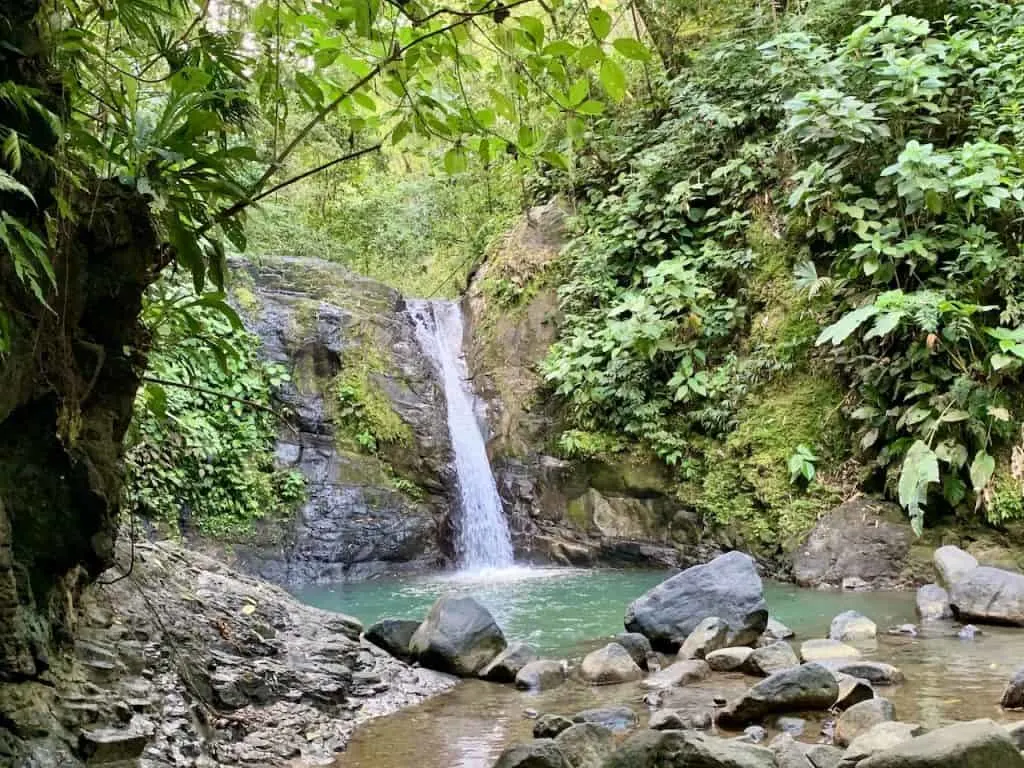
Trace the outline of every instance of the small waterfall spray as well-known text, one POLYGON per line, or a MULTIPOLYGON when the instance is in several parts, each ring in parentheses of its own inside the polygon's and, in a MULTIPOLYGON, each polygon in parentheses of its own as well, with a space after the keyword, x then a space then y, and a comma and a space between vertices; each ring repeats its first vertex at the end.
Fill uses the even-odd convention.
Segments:
POLYGON ((409 313, 415 324, 417 339, 424 352, 433 362, 443 383, 448 411, 448 426, 454 453, 461 508, 457 545, 459 565, 466 569, 505 567, 513 565, 513 552, 510 534, 487 455, 484 439, 474 414, 473 395, 470 387, 462 348, 463 322, 461 311, 457 303, 449 301, 408 300, 409 313))

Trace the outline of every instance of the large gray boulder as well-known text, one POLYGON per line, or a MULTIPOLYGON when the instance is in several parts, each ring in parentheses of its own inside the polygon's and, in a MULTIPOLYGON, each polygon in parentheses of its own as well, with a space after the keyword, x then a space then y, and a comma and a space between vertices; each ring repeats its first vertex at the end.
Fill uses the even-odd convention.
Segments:
POLYGON ((864 680, 875 685, 895 685, 903 682, 905 678, 903 673, 899 668, 887 663, 860 659, 820 662, 837 674, 844 674, 864 680))
POLYGON ((804 543, 794 554, 794 575, 798 585, 814 587, 840 587, 845 579, 860 580, 875 588, 901 585, 907 582, 908 557, 914 536, 906 517, 897 505, 862 498, 846 502, 821 518, 804 543))
POLYGON ((538 659, 538 653, 533 646, 519 642, 515 642, 510 645, 481 670, 479 677, 493 682, 506 683, 514 682, 519 672, 528 664, 538 659))
POLYGON ((997 768, 1024 768, 1024 759, 1005 730, 990 720, 977 720, 952 725, 906 741, 892 748, 879 752, 856 765, 860 768, 997 768))
POLYGON ((871 683, 866 680, 833 670, 839 686, 839 695, 834 707, 839 710, 845 710, 861 702, 875 698, 875 692, 871 683))
POLYGON ((1024 625, 1024 575, 986 566, 979 566, 958 577, 950 589, 951 606, 958 619, 1005 624, 1024 625))
POLYGON ((708 654, 705 660, 713 672, 726 672, 740 670, 746 664, 753 653, 754 649, 744 646, 721 649, 708 654))
POLYGON ((850 610, 837 615, 832 621, 830 627, 829 638, 836 641, 852 642, 875 639, 877 635, 877 625, 871 619, 856 611, 850 610))
POLYGON ((725 727, 741 727, 759 720, 768 714, 795 711, 828 709, 836 702, 839 692, 838 684, 832 672, 820 664, 809 663, 773 674, 754 686, 739 698, 735 700, 719 713, 718 723, 725 727))
POLYGON ((788 642, 779 641, 763 646, 753 651, 748 658, 743 670, 759 676, 768 676, 777 672, 799 666, 800 662, 796 653, 788 642))
POLYGON ((615 749, 616 740, 612 731, 600 725, 592 723, 581 723, 568 728, 555 737, 555 743, 573 768, 600 768, 615 749))
POLYGON ((841 768, 851 768, 860 764, 869 756, 891 749, 920 735, 923 731, 922 727, 918 724, 893 721, 884 721, 873 726, 861 734, 851 742, 846 751, 840 764, 841 768))
POLYGON ((766 627, 768 615, 761 581, 752 558, 740 552, 729 552, 707 563, 689 568, 655 587, 630 605, 625 616, 625 629, 642 633, 650 639, 655 648, 675 652, 704 619, 715 616, 721 619, 730 627, 726 645, 747 645, 755 642, 766 627))
POLYGON ((958 581, 979 566, 977 559, 958 547, 948 545, 938 548, 933 555, 933 562, 937 572, 940 585, 949 590, 958 581))
POLYGON ((847 746, 855 739, 879 723, 895 720, 895 709, 892 703, 884 698, 874 698, 857 703, 841 714, 836 723, 834 741, 841 746, 847 746))
POLYGON ((523 690, 539 691, 552 689, 562 684, 566 678, 566 666, 562 661, 548 660, 536 660, 528 663, 516 673, 515 682, 516 688, 523 690))
POLYGON ((634 632, 623 632, 618 634, 613 638, 613 642, 617 643, 626 649, 630 654, 633 659, 641 669, 647 669, 648 658, 652 651, 652 647, 647 637, 640 633, 634 632))
POLYGON ((435 602, 424 621, 413 635, 410 645, 411 652, 424 667, 463 676, 475 676, 506 648, 506 641, 501 630, 488 610, 472 597, 443 596, 435 602))
POLYGON ((948 591, 937 584, 928 584, 919 588, 916 595, 916 609, 919 616, 923 621, 950 619, 953 615, 948 591))
POLYGON ((770 743, 769 747, 775 756, 777 768, 815 768, 806 755, 805 746, 796 741, 793 736, 788 733, 782 732, 770 743))
POLYGON ((639 732, 626 741, 604 764, 603 768, 776 768, 775 756, 770 750, 735 740, 716 738, 698 731, 657 730, 645 730, 639 732))
POLYGON ((626 649, 616 643, 610 643, 605 646, 590 653, 583 660, 580 667, 580 676, 587 682, 600 685, 621 683, 639 680, 643 677, 643 672, 626 649))
POLYGON ((410 647, 412 637, 421 624, 416 621, 391 618, 385 618, 375 623, 366 629, 364 635, 365 639, 399 659, 408 660, 412 658, 410 647))
POLYGON ((529 743, 516 745, 506 749, 492 768, 573 768, 566 757, 561 751, 553 740, 545 739, 538 739, 529 743))

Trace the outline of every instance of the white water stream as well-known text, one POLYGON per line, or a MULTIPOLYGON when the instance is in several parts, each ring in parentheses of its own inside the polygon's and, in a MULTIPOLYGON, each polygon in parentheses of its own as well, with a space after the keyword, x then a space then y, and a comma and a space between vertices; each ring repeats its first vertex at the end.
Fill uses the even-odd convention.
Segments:
POLYGON ((513 551, 510 534, 486 451, 485 442, 474 413, 473 402, 474 395, 470 386, 463 351, 463 319, 458 303, 439 300, 408 300, 408 311, 415 324, 417 339, 423 351, 433 362, 443 385, 447 404, 449 429, 455 460, 460 506, 456 547, 460 567, 469 570, 506 568, 513 565, 513 551))

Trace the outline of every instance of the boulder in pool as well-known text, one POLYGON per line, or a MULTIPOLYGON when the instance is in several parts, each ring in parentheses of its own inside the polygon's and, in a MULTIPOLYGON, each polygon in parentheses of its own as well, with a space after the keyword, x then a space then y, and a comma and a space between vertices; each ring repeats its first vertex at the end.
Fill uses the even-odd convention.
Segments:
POLYGON ((978 566, 960 577, 950 588, 950 600, 953 611, 959 620, 1018 625, 1024 625, 1024 575, 986 566, 978 566))
POLYGON ((817 768, 810 761, 806 754, 806 746, 797 741, 788 733, 784 732, 779 735, 769 744, 769 748, 775 756, 777 768, 817 768))
POLYGON ((841 746, 847 746, 858 737, 880 723, 895 720, 895 709, 892 703, 884 698, 873 698, 854 705, 841 714, 836 723, 834 739, 835 743, 841 746))
POLYGON ((786 625, 772 617, 769 617, 766 628, 762 637, 765 637, 772 640, 785 640, 795 637, 795 632, 786 625))
POLYGON ((552 739, 538 739, 529 743, 516 745, 506 748, 492 768, 574 768, 552 739))
POLYGON ((730 739, 717 738, 698 731, 674 730, 643 730, 631 737, 608 759, 602 768, 685 768, 689 766, 704 768, 776 768, 775 756, 769 749, 730 739))
POLYGON ((928 584, 920 587, 916 594, 916 612, 923 621, 928 621, 949 619, 953 617, 949 594, 947 590, 936 584, 928 584))
POLYGON ((707 710, 693 711, 689 712, 678 709, 659 709, 651 713, 648 723, 648 728, 655 730, 706 730, 711 728, 713 724, 713 714, 707 710))
POLYGON ((794 553, 794 576, 798 585, 814 587, 838 587, 844 584, 865 583, 874 588, 906 584, 910 549, 914 536, 910 525, 902 511, 897 505, 864 498, 845 502, 821 518, 805 541, 794 553))
POLYGON ((704 680, 710 675, 711 669, 707 662, 701 659, 689 659, 678 661, 643 680, 642 686, 649 689, 664 689, 680 687, 704 680))
POLYGON ((799 666, 800 661, 790 644, 784 641, 777 641, 768 645, 762 646, 751 653, 744 666, 744 671, 754 675, 763 676, 768 676, 777 672, 799 666))
POLYGON ((700 622, 683 643, 678 653, 679 659, 704 659, 708 653, 729 646, 730 627, 726 622, 717 617, 708 617, 700 622))
POLYGON ((833 640, 852 642, 875 639, 877 635, 877 625, 871 619, 856 611, 851 610, 842 613, 833 618, 830 627, 829 638, 833 640))
POLYGON ((873 726, 852 740, 846 751, 840 764, 844 768, 850 768, 863 765, 866 758, 877 753, 886 751, 906 742, 923 733, 923 729, 919 724, 890 721, 884 721, 873 726))
POLYGON ((1016 671, 1008 683, 1003 692, 1000 703, 1003 708, 1008 709, 1020 709, 1024 708, 1024 667, 1020 667, 1016 671))
POLYGON ((729 632, 725 645, 748 645, 754 643, 766 627, 768 614, 763 592, 763 586, 753 559, 748 555, 734 551, 720 556, 705 564, 694 566, 662 582, 630 605, 625 616, 625 629, 645 634, 656 649, 675 652, 703 620, 709 617, 718 617, 728 625, 729 632))
POLYGON ((412 637, 421 624, 417 621, 392 618, 385 618, 373 624, 365 630, 363 638, 397 658, 407 662, 412 658, 410 647, 412 637))
POLYGON ((933 562, 938 575, 939 584, 949 590, 962 578, 979 566, 977 559, 960 548, 950 545, 939 547, 933 554, 933 562))
POLYGON ((630 654, 633 659, 641 669, 648 669, 648 657, 652 652, 652 647, 650 641, 643 634, 635 632, 621 632, 613 638, 613 642, 617 643, 626 649, 630 654))
POLYGON ((859 768, 972 768, 1024 768, 1024 759, 1006 731, 990 720, 978 720, 954 724, 917 737, 875 754, 858 764, 859 768))
POLYGON ((552 689, 562 684, 566 678, 566 666, 562 661, 548 660, 537 660, 527 663, 515 676, 515 687, 522 690, 539 691, 552 689))
POLYGON ((844 674, 864 680, 875 685, 894 685, 904 682, 904 675, 899 668, 887 663, 867 660, 856 659, 820 662, 838 674, 844 674))
POLYGON ((804 662, 840 660, 851 660, 861 657, 860 651, 853 647, 837 640, 827 639, 813 639, 802 642, 800 648, 800 655, 804 662))
POLYGON ((705 660, 713 672, 724 672, 740 670, 747 662, 755 649, 745 646, 739 646, 720 649, 708 654, 705 660))
POLYGON ((624 732, 635 728, 638 723, 638 717, 633 710, 625 706, 596 708, 585 710, 575 714, 572 719, 577 723, 594 723, 605 727, 615 732, 624 732))
POLYGON ((435 602, 426 618, 413 635, 410 644, 411 653, 425 667, 466 677, 476 675, 506 648, 506 641, 502 632, 488 610, 472 597, 443 596, 435 602))
POLYGON ((875 698, 875 692, 871 683, 864 679, 833 670, 839 687, 839 694, 834 707, 839 710, 845 710, 861 702, 875 698))
POLYGON ((605 646, 588 654, 584 659, 580 667, 580 676, 587 682, 598 685, 624 683, 638 680, 643 677, 643 672, 626 649, 616 643, 610 643, 605 646))
POLYGON ((533 646, 519 642, 515 642, 510 645, 481 670, 479 677, 493 682, 506 683, 514 682, 520 670, 528 664, 538 659, 538 653, 533 646))
POLYGON ((555 743, 573 768, 600 768, 615 749, 616 741, 612 731, 595 723, 576 724, 562 732, 555 739, 555 743))
POLYGON ((563 716, 549 713, 541 715, 534 724, 532 731, 535 738, 553 738, 563 731, 573 726, 573 721, 563 716))
POLYGON ((768 714, 810 710, 822 710, 830 708, 836 701, 839 691, 835 677, 829 669, 819 664, 809 663, 773 674, 753 687, 721 711, 718 716, 718 723, 724 727, 742 727, 758 721, 768 714))

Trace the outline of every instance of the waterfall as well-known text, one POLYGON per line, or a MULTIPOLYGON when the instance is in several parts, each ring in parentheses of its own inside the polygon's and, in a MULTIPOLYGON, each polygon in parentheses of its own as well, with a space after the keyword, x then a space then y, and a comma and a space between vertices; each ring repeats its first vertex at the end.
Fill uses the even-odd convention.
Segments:
POLYGON ((469 381, 462 348, 463 322, 461 311, 457 303, 449 301, 408 300, 409 313, 415 324, 417 340, 426 355, 433 361, 442 382, 447 403, 449 432, 454 453, 461 513, 456 545, 459 564, 462 568, 473 569, 511 566, 514 560, 510 534, 487 455, 484 439, 474 413, 474 396, 469 381))

